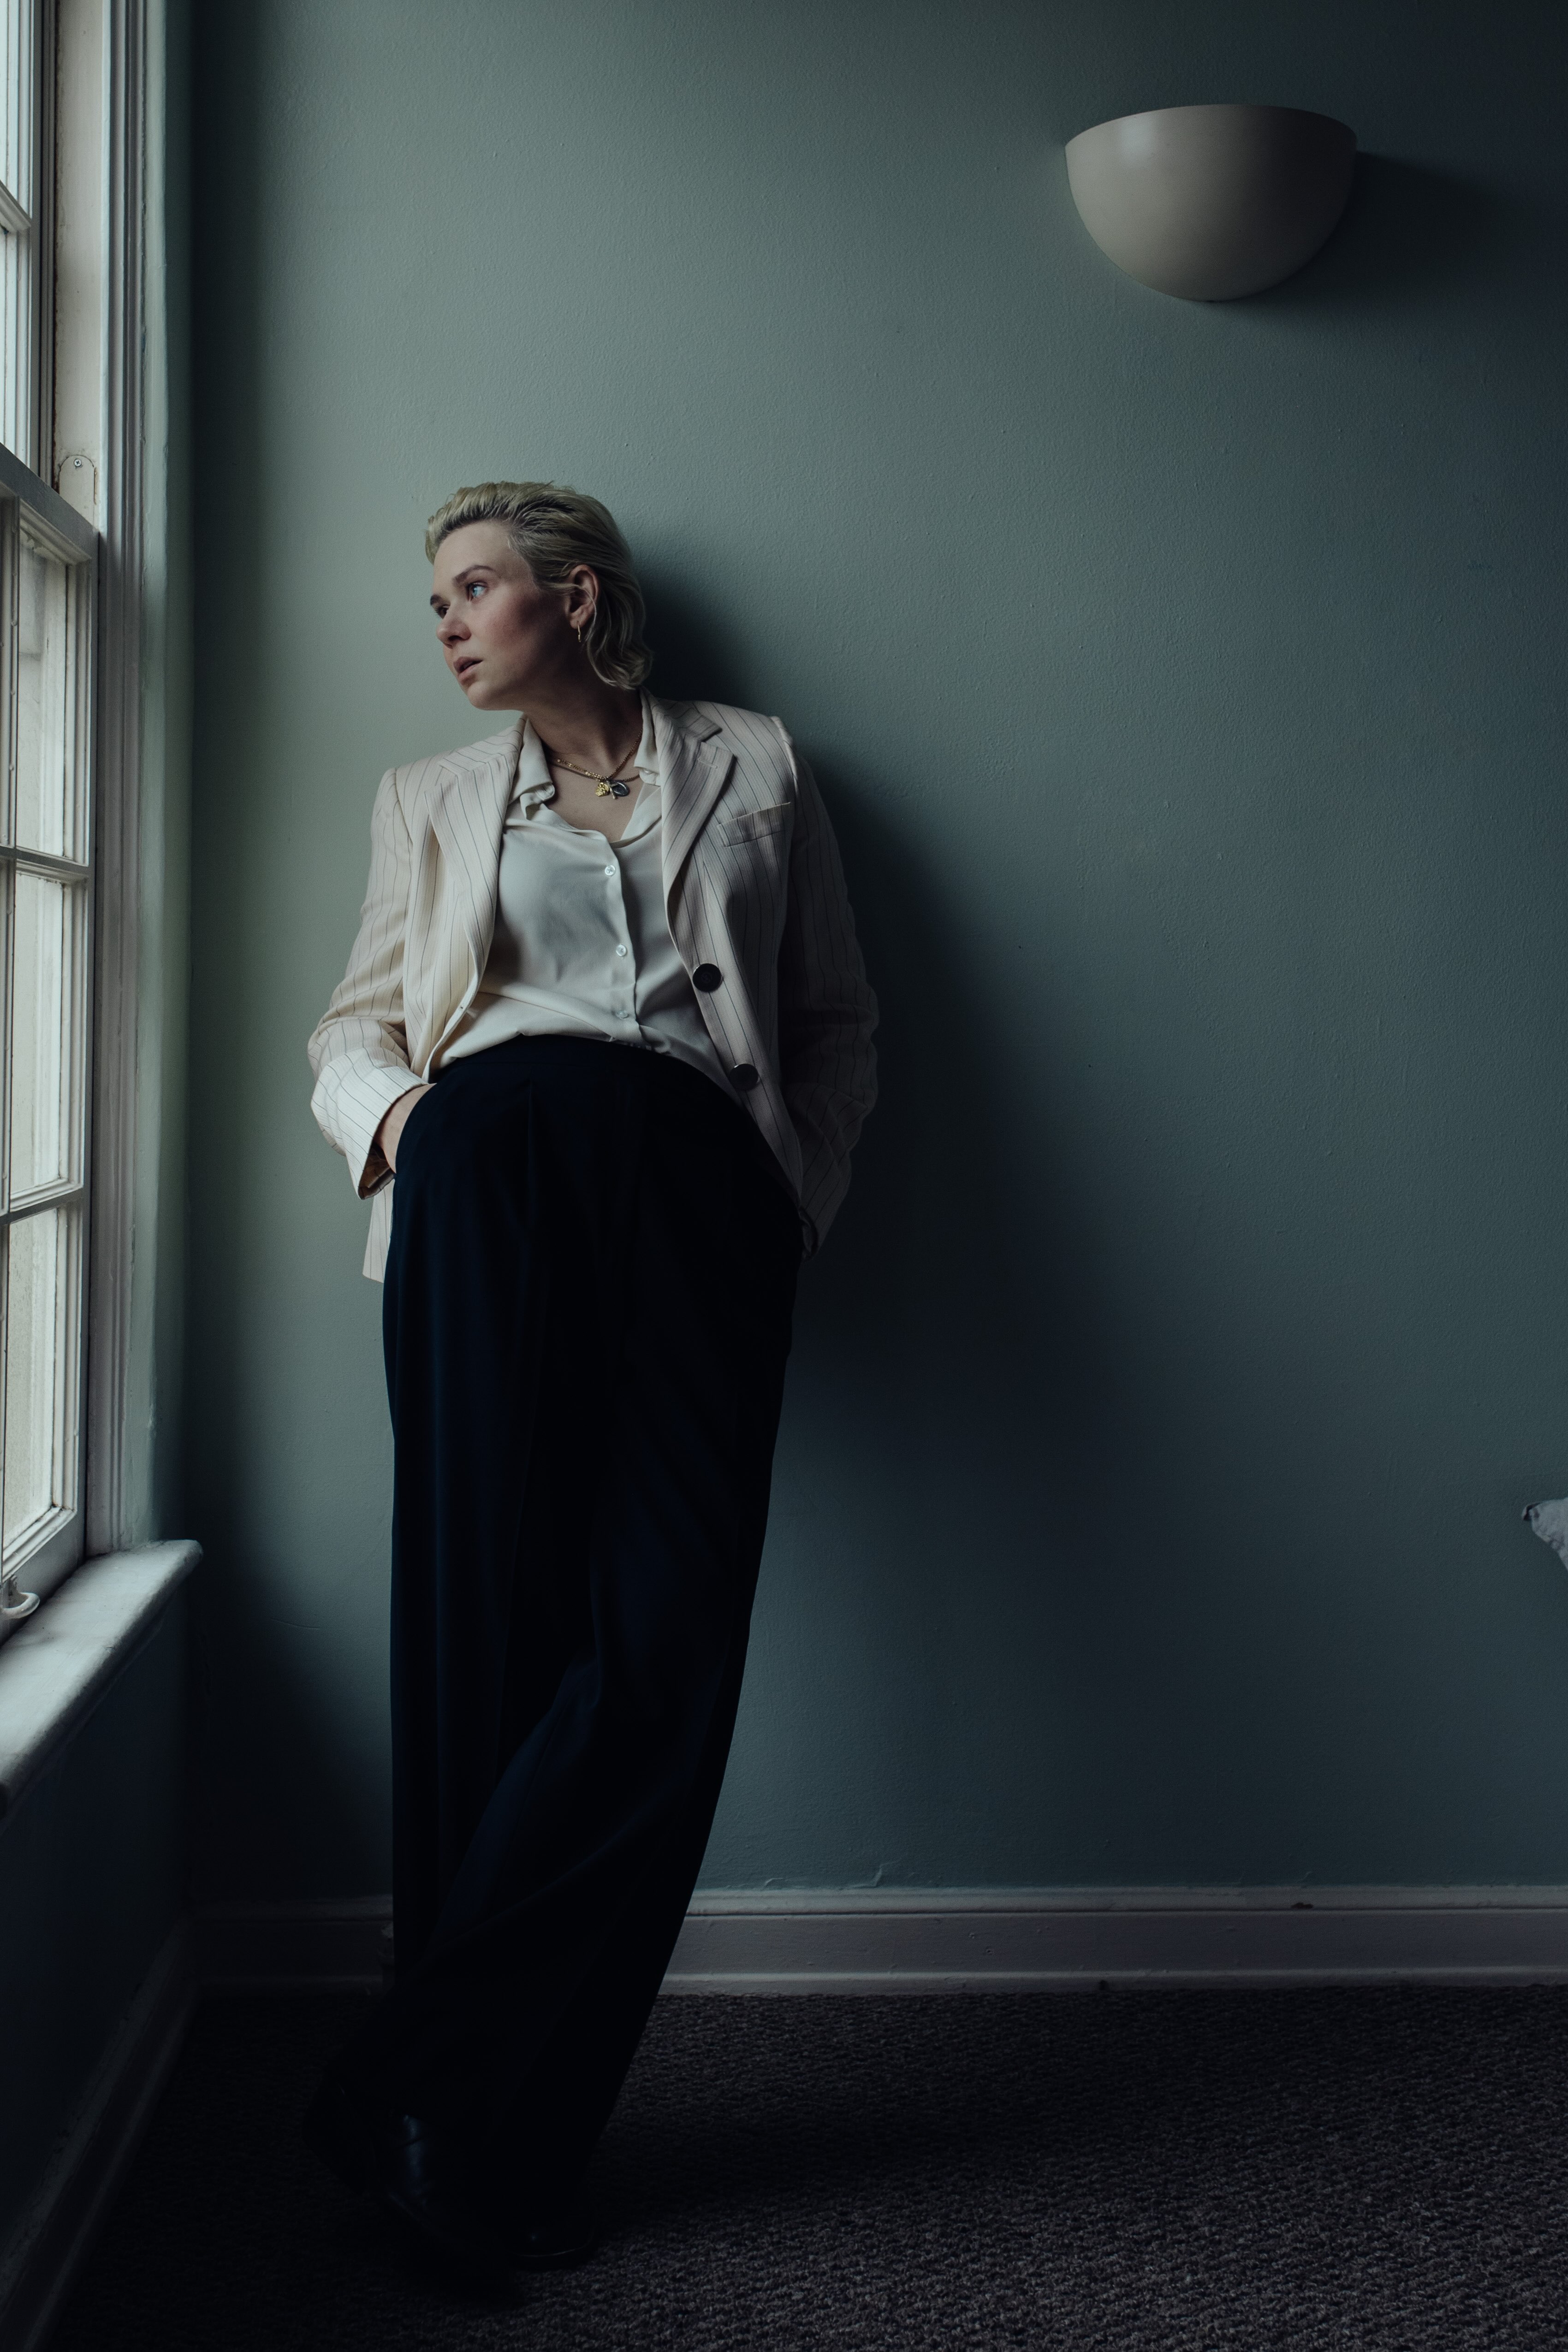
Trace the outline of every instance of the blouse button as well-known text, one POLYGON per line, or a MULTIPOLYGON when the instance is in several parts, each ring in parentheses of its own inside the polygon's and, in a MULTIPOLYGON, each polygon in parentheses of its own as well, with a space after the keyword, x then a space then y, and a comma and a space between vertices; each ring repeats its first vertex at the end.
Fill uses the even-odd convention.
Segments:
POLYGON ((608 864, 603 869, 606 877, 614 878, 617 870, 614 864, 608 864))
POLYGON ((624 957, 629 952, 626 943, 616 945, 616 952, 617 956, 624 957))
POLYGON ((691 978, 693 986, 703 992, 710 992, 719 989, 722 982, 722 975, 719 969, 711 963, 701 963, 692 971, 691 978))

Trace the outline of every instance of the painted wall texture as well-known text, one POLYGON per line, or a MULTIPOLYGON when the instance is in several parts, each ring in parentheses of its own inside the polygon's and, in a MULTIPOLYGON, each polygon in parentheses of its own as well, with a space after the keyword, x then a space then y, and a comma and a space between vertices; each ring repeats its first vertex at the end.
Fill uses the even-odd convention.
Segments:
POLYGON ((1548 5, 1368 5, 973 0, 242 0, 203 14, 195 92, 197 609, 188 1528, 208 1550, 198 1591, 205 1893, 332 1895, 386 1884, 384 1603, 388 1471, 375 1290, 358 1276, 364 1213, 310 1121, 304 1045, 352 938, 382 769, 482 733, 441 671, 425 610, 422 520, 454 486, 494 475, 556 478, 605 497, 645 566, 663 684, 783 713, 820 768, 884 1007, 884 1089, 843 1220, 804 1283, 750 1678, 708 1885, 1568 1881, 1568 1580, 1519 1522, 1523 1502, 1568 1488, 1568 811, 1563 764, 1565 19, 1548 5), (1184 306, 1119 277, 1076 219, 1060 147, 1080 127, 1143 106, 1243 97, 1345 118, 1366 151, 1344 226, 1299 280, 1235 307, 1184 306))

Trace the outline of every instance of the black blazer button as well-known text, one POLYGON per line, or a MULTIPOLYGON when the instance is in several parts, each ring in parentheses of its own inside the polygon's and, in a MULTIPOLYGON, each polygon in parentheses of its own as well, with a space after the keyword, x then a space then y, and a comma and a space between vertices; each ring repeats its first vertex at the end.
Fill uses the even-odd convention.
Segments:
POLYGON ((760 1083, 760 1075, 756 1068, 750 1065, 739 1065, 731 1071, 731 1082, 737 1089, 742 1092, 749 1092, 760 1083))
POLYGON ((698 966, 691 974, 692 985, 702 992, 711 992, 719 989, 722 983, 722 975, 718 967, 710 963, 704 963, 698 966))

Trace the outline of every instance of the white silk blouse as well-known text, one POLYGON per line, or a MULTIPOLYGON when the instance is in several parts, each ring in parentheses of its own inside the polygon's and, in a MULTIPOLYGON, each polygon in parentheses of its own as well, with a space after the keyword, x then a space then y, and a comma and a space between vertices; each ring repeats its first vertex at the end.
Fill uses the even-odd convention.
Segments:
POLYGON ((654 712, 643 696, 643 733, 635 760, 640 779, 630 821, 618 844, 569 824, 549 805, 555 793, 543 747, 530 720, 525 720, 502 841, 495 924, 488 960, 468 1013, 431 1065, 435 1068, 519 1035, 565 1034, 670 1054, 692 1066, 732 1094, 670 932, 664 896, 661 793, 654 712))

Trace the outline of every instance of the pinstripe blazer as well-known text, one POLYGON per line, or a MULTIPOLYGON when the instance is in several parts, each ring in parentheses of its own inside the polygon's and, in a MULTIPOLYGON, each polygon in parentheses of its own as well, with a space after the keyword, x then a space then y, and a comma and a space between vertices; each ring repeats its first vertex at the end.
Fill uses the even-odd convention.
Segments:
MULTIPOLYGON (((722 1066, 758 1075, 739 1098, 772 1149, 800 1205, 808 1253, 817 1247, 848 1185, 850 1152, 875 1097, 875 999, 865 977, 835 838, 814 779, 779 720, 714 703, 656 702, 666 907, 676 947, 689 972, 705 962, 719 968, 721 986, 696 997, 722 1066)), ((393 1179, 373 1139, 388 1107, 429 1070, 471 1004, 487 961, 495 920, 502 835, 515 778, 519 723, 475 745, 387 772, 373 810, 371 878, 347 971, 310 1041, 315 1117, 328 1140, 345 1156, 357 1192, 374 1202, 364 1273, 381 1279, 390 1237, 393 1179)))

